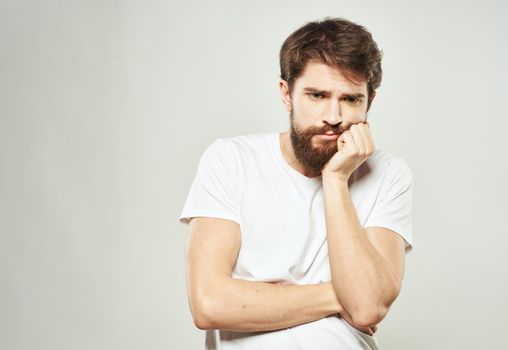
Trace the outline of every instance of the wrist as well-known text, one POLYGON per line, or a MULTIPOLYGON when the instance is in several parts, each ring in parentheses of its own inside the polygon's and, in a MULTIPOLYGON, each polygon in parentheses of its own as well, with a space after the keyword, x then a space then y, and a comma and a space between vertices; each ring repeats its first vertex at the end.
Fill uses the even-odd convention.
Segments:
POLYGON ((344 187, 348 187, 348 181, 349 177, 348 177, 341 175, 329 173, 324 173, 323 172, 322 177, 323 186, 329 185, 333 186, 344 187))

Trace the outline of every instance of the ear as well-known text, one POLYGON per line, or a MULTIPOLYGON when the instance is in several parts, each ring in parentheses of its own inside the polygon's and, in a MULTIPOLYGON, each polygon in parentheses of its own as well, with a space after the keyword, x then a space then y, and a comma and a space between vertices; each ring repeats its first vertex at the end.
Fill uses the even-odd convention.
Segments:
POLYGON ((281 100, 282 102, 285 106, 288 111, 291 112, 291 98, 287 81, 280 79, 279 83, 279 87, 281 96, 281 100))
POLYGON ((369 111, 373 101, 376 95, 376 91, 373 91, 371 95, 370 97, 369 95, 369 98, 367 112, 369 111))

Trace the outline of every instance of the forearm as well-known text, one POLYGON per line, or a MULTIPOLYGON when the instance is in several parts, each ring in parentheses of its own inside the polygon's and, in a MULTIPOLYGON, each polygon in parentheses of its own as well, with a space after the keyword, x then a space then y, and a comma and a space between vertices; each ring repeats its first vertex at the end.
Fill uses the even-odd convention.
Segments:
POLYGON ((368 319, 377 319, 384 317, 389 306, 396 296, 395 280, 387 263, 384 259, 369 241, 358 219, 350 194, 347 183, 332 178, 324 177, 323 182, 326 221, 330 267, 334 289, 339 300, 343 307, 354 319, 361 320, 356 323, 366 325, 368 319))
POLYGON ((298 325, 318 320, 332 314, 342 312, 343 308, 339 303, 330 282, 312 285, 287 285, 240 280, 227 277, 223 277, 210 286, 207 297, 202 302, 201 308, 200 324, 196 323, 201 329, 218 329, 249 332, 275 330, 298 325))

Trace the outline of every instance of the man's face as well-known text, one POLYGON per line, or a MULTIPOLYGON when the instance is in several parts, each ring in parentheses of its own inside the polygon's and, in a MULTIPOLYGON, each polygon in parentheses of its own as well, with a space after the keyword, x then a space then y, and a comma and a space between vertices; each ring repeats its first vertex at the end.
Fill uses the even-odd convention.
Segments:
MULTIPOLYGON (((351 82, 338 70, 320 62, 309 61, 300 77, 295 80, 290 96, 287 92, 285 102, 290 112, 290 137, 296 158, 309 170, 314 173, 320 172, 326 163, 337 151, 337 138, 353 124, 365 121, 368 103, 367 96, 367 82, 351 82)), ((281 85, 281 93, 284 89, 281 85)))

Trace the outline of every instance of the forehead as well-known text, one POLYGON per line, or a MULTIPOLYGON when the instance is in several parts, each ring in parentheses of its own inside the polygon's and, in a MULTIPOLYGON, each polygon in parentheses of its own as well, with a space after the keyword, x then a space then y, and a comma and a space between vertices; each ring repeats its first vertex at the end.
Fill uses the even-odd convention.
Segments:
POLYGON ((365 93, 367 90, 367 82, 363 81, 351 81, 339 70, 321 62, 310 60, 306 65, 301 75, 296 80, 294 85, 296 89, 303 89, 307 87, 313 87, 332 92, 343 93, 345 92, 350 93, 365 93))

